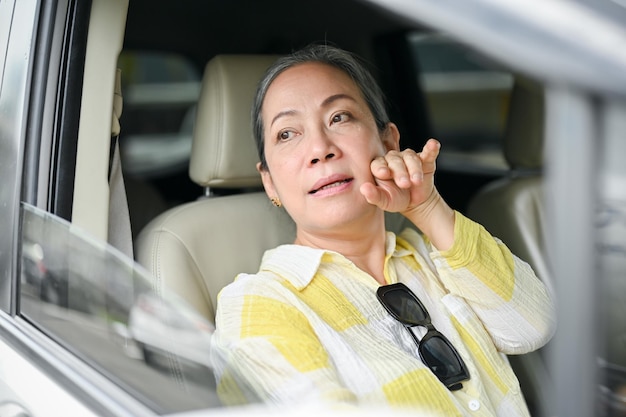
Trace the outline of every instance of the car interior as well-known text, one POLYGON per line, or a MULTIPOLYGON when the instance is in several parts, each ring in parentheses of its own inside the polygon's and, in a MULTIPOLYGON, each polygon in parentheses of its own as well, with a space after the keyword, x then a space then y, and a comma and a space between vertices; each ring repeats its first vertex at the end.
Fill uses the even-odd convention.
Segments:
MULTIPOLYGON (((255 167, 258 158, 252 136, 250 109, 256 83, 275 58, 311 43, 331 43, 360 55, 386 93, 391 118, 401 130, 401 146, 420 150, 429 137, 435 137, 443 143, 435 180, 440 193, 453 208, 478 221, 536 270, 538 276, 553 288, 542 233, 544 214, 542 210, 543 92, 540 84, 492 61, 459 40, 391 14, 367 2, 354 0, 321 0, 317 1, 193 0, 177 3, 165 0, 91 0, 91 8, 75 3, 72 17, 89 16, 89 25, 77 25, 78 39, 84 42, 84 71, 68 93, 80 98, 80 108, 76 110, 76 141, 68 155, 58 153, 73 170, 71 174, 55 173, 58 182, 72 187, 42 187, 52 194, 42 197, 55 213, 130 256, 152 274, 154 290, 160 295, 172 291, 212 323, 219 291, 239 273, 256 271, 264 251, 294 239, 294 224, 283 209, 274 208, 265 194, 255 167)), ((540 352, 510 358, 532 412, 540 410, 549 393, 544 354, 540 352)), ((409 224, 399 216, 387 215, 388 229, 398 232, 409 224)))
POLYGON ((544 102, 541 87, 535 82, 520 76, 515 81, 511 94, 509 109, 503 140, 503 152, 510 168, 507 175, 486 185, 473 196, 468 206, 468 215, 483 225, 493 234, 504 240, 513 252, 530 263, 538 276, 553 290, 554 285, 547 264, 544 240, 542 235, 544 222, 543 203, 544 191, 542 187, 543 143, 544 129, 544 102))
MULTIPOLYGON (((128 192, 134 236, 138 234, 151 213, 204 196, 204 187, 193 182, 188 173, 193 118, 205 65, 216 55, 245 54, 281 55, 313 42, 329 42, 356 53, 364 59, 383 87, 387 96, 392 120, 401 128, 401 146, 420 149, 429 137, 437 136, 449 153, 449 162, 442 161, 450 170, 440 169, 439 187, 450 204, 465 212, 470 196, 481 186, 505 173, 504 158, 497 154, 510 87, 510 79, 495 87, 480 88, 481 78, 490 77, 488 71, 477 71, 464 61, 488 62, 472 51, 462 50, 455 57, 442 42, 441 56, 437 56, 437 44, 424 41, 422 49, 414 47, 414 42, 423 42, 417 34, 432 34, 427 28, 408 27, 401 18, 389 15, 364 2, 350 1, 295 4, 283 1, 274 1, 261 6, 251 1, 239 1, 227 4, 192 2, 182 10, 175 10, 170 5, 140 1, 130 1, 123 49, 119 63, 122 73, 125 101, 120 142, 123 169, 129 188, 155 189, 161 201, 155 201, 153 211, 150 207, 135 209, 143 200, 128 192), (461 75, 476 75, 475 86, 447 92, 438 79, 446 73, 448 63, 453 70, 460 68, 461 75), (425 76, 419 73, 418 52, 425 56, 429 68, 445 67, 438 73, 429 73, 433 94, 427 94, 420 82, 425 76), (186 73, 167 89, 164 82, 150 80, 169 72, 186 73), (188 158, 178 159, 179 152, 172 148, 174 142, 186 142, 188 158), (452 133, 448 139, 432 127, 442 123, 452 133), (304 15, 308 23, 283 29, 283 22, 300 22, 304 15), (170 153, 172 161, 159 160, 158 150, 170 153), (474 158, 462 159, 457 151, 476 154, 474 158), (164 96, 149 102, 148 94, 164 96), (451 105, 459 106, 459 110, 440 109, 451 105), (167 36, 162 29, 163 21, 167 21, 167 36), (247 27, 244 34, 235 27, 247 27), (429 105, 437 110, 429 115, 429 105), (151 167, 144 162, 153 157, 151 167), (485 117, 472 117, 482 112, 485 117), (148 75, 150 65, 154 74, 148 75), (189 88, 193 91, 183 98, 189 88)), ((212 191, 222 194, 231 193, 230 189, 223 187, 212 191)))
POLYGON ((145 226, 136 241, 137 260, 156 275, 156 281, 182 295, 200 312, 213 322, 217 293, 240 272, 256 272, 265 249, 291 242, 295 237, 295 227, 285 211, 274 209, 263 191, 259 190, 261 179, 255 168, 258 159, 252 136, 249 105, 252 101, 256 85, 263 73, 277 57, 270 55, 218 55, 207 64, 197 109, 189 172, 193 181, 207 190, 204 197, 193 202, 180 205, 166 211, 145 226), (213 189, 227 188, 238 191, 226 196, 213 195, 213 189), (206 242, 220 242, 209 250, 206 242), (234 262, 223 262, 231 258, 234 262))
MULTIPOLYGON (((429 42, 436 34, 426 27, 415 27, 366 3, 352 0, 292 3, 282 0, 261 3, 250 0, 227 2, 190 0, 181 8, 167 1, 119 0, 109 2, 93 1, 87 46, 71 221, 106 239, 123 252, 129 254, 153 274, 156 292, 174 291, 212 322, 219 290, 241 272, 255 272, 264 251, 293 239, 294 227, 284 210, 273 208, 263 191, 255 165, 258 159, 251 133, 249 110, 256 82, 275 57, 314 42, 332 43, 360 55, 378 79, 387 96, 391 117, 401 129, 401 146, 419 149, 429 137, 439 137, 443 147, 436 178, 438 189, 453 208, 488 223, 534 265, 541 269, 540 210, 526 210, 526 205, 537 207, 538 170, 535 162, 541 159, 540 119, 528 119, 541 112, 534 102, 542 93, 535 91, 530 99, 516 79, 512 95, 513 75, 459 44, 456 57, 447 42, 429 42), (107 171, 109 179, 94 183, 93 170, 107 171), (487 77, 492 74, 511 77, 494 86, 487 77), (534 155, 530 155, 531 171, 523 164, 529 142, 534 155), (469 82, 455 90, 454 85, 469 76, 469 82), (460 60, 470 61, 477 68, 464 68, 460 60), (499 191, 504 183, 517 191, 499 191), (456 70, 461 74, 456 78, 445 79, 456 70), (504 163, 503 149, 511 168, 510 172, 504 163), (480 115, 499 115, 485 121, 480 115), (432 68, 430 73, 420 73, 420 68, 432 68)), ((537 408, 542 390, 538 385, 544 377, 542 359, 538 356, 515 363, 530 406, 537 408)), ((388 216, 388 227, 396 232, 406 225, 400 217, 388 216)))
MULTIPOLYGON (((142 227, 135 242, 136 259, 156 276, 156 282, 180 294, 211 321, 214 316, 217 293, 240 272, 255 272, 264 251, 293 239, 293 224, 284 211, 273 208, 261 188, 260 177, 253 168, 258 160, 251 134, 249 110, 255 85, 265 69, 276 56, 320 39, 316 31, 325 27, 324 39, 356 52, 370 61, 388 95, 394 120, 399 120, 403 146, 418 148, 433 134, 428 111, 454 92, 445 92, 430 98, 433 107, 429 108, 424 86, 419 84, 418 65, 411 63, 409 36, 415 29, 404 28, 401 22, 357 2, 333 3, 334 10, 343 8, 360 23, 352 29, 332 36, 330 32, 348 24, 335 22, 327 16, 309 20, 322 23, 299 29, 297 34, 275 33, 262 48, 234 36, 212 48, 210 40, 191 57, 201 65, 206 63, 199 89, 188 169, 178 173, 178 178, 188 176, 197 187, 195 196, 182 198, 193 201, 175 205, 142 227), (231 47, 226 46, 227 42, 242 43, 231 47)), ((495 223, 492 229, 513 244, 530 263, 545 268, 540 234, 539 183, 537 161, 541 160, 541 112, 541 94, 529 79, 516 82, 512 97, 500 98, 503 112, 508 106, 510 112, 503 122, 502 143, 496 144, 507 156, 511 171, 502 170, 499 164, 458 169, 460 164, 451 163, 452 169, 439 168, 437 179, 440 192, 457 209, 479 220, 495 223), (499 201, 493 196, 501 181, 518 191, 501 192, 499 201), (529 157, 530 169, 523 165, 529 157), (519 185, 532 180, 533 185, 519 185), (482 190, 493 179, 495 183, 482 190), (529 204, 534 210, 525 210, 529 204)), ((541 387, 547 376, 540 352, 512 359, 531 408, 538 408, 538 401, 545 400, 546 390, 541 387)), ((274 22, 297 20, 305 5, 276 4, 267 22, 255 22, 260 32, 274 28, 274 22)), ((142 40, 133 37, 133 24, 143 6, 140 2, 130 2, 124 51, 147 48, 150 42, 144 32, 142 40)), ((473 125, 464 133, 461 125, 451 143, 455 150, 470 150, 470 160, 485 142, 471 143, 473 125)), ((407 225, 401 219, 388 215, 388 229, 398 232, 407 225)), ((172 187, 163 179, 156 179, 143 188, 172 187)), ((144 207, 150 199, 134 198, 129 192, 129 202, 140 201, 144 207)), ((215 41, 215 36, 208 34, 202 38, 215 41)), ((469 110, 443 108, 445 112, 469 110)), ((131 214, 142 210, 131 206, 131 214)), ((441 140, 445 149, 447 140, 444 136, 441 140)), ((134 187, 142 182, 135 178, 134 187)), ((169 201, 166 193, 161 200, 169 201)))
MULTIPOLYGON (((181 295, 197 310, 213 322, 218 292, 240 272, 255 273, 264 251, 294 240, 295 225, 284 210, 273 207, 263 190, 260 177, 254 169, 258 158, 252 137, 249 107, 257 83, 265 70, 277 57, 270 55, 218 55, 209 61, 204 73, 194 129, 189 173, 193 181, 206 190, 202 199, 167 210, 143 228, 135 243, 137 261, 151 271, 160 287, 160 291, 169 290, 181 295), (213 196, 213 188, 227 188, 234 194, 213 196), (220 243, 207 251, 207 241, 220 243)), ((545 267, 543 252, 538 247, 541 243, 541 201, 540 178, 536 165, 541 161, 542 115, 541 96, 530 81, 520 80, 514 87, 505 142, 511 150, 510 164, 516 172, 482 188, 469 203, 468 214, 511 243, 513 249, 527 255, 531 264, 545 267), (516 153, 517 135, 522 135, 520 141, 530 144, 516 153), (535 118, 529 124, 529 112, 535 118)), ((540 353, 531 353, 522 358, 511 358, 513 365, 519 367, 518 376, 529 392, 526 396, 536 401, 547 392, 537 388, 548 379, 540 353)), ((387 229, 397 233, 412 225, 400 215, 387 213, 387 229)))

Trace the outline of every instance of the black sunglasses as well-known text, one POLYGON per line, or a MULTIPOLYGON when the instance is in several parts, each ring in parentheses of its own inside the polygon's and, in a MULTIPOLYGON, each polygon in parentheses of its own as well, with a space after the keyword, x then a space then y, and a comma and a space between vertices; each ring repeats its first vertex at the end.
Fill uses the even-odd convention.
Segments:
POLYGON ((380 286, 377 291, 377 298, 389 313, 397 320, 405 326, 418 346, 418 351, 422 360, 446 387, 451 391, 461 389, 463 384, 459 383, 470 378, 466 365, 450 341, 433 326, 428 312, 422 303, 408 287, 401 283, 380 286), (427 327, 427 332, 420 342, 410 328, 417 326, 427 327))

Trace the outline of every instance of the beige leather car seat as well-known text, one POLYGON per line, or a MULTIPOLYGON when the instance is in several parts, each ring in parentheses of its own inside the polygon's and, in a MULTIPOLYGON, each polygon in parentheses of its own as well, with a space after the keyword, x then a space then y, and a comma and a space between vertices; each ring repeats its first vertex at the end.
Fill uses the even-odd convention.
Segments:
MULTIPOLYGON (((468 216, 480 223, 493 235, 499 238, 518 256, 530 264, 539 278, 543 280, 551 292, 553 287, 551 274, 548 267, 543 235, 543 227, 545 222, 542 174, 544 123, 544 101, 542 88, 530 80, 521 77, 516 79, 511 93, 509 113, 504 138, 504 154, 510 168, 508 175, 486 186, 476 194, 468 206, 468 216)), ((518 377, 531 411, 537 412, 541 411, 541 404, 546 404, 550 395, 550 382, 543 357, 540 350, 526 355, 510 357, 510 361, 518 377)))
POLYGON ((510 108, 503 142, 504 154, 510 170, 507 176, 488 185, 476 194, 468 206, 468 215, 483 225, 494 235, 502 239, 515 254, 530 264, 541 279, 551 286, 552 280, 546 260, 543 232, 544 218, 542 174, 544 123, 544 102, 541 88, 528 79, 517 78, 511 94, 510 108))
POLYGON ((138 262, 146 267, 155 276, 159 291, 171 290, 184 298, 199 312, 213 322, 218 292, 241 272, 257 272, 264 251, 280 244, 292 242, 295 236, 295 226, 284 210, 272 206, 262 188, 261 180, 255 166, 258 160, 253 138, 250 111, 256 85, 269 65, 275 60, 276 56, 247 56, 225 55, 215 57, 206 66, 197 111, 189 173, 193 181, 207 190, 207 197, 171 209, 158 216, 145 226, 136 241, 136 254, 138 262), (241 190, 236 194, 217 196, 215 189, 241 190))

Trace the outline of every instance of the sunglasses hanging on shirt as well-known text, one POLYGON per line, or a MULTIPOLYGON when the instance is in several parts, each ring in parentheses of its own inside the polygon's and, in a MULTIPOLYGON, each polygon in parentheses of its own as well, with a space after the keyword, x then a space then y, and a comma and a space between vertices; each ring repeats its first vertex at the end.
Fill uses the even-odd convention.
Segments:
POLYGON ((451 391, 461 389, 461 381, 469 380, 470 376, 465 363, 449 340, 433 326, 428 312, 422 303, 408 287, 402 283, 380 286, 377 291, 377 298, 389 313, 406 328, 417 345, 420 358, 446 387, 451 391), (420 341, 411 329, 417 326, 425 327, 427 331, 420 341))

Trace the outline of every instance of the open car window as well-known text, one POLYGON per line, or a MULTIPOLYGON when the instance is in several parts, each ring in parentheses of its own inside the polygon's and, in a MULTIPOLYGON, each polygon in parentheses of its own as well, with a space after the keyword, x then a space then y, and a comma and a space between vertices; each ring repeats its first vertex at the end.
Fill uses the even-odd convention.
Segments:
POLYGON ((219 406, 215 390, 215 379, 208 365, 209 342, 213 329, 212 324, 191 309, 182 301, 168 294, 167 300, 156 290, 149 274, 112 247, 89 236, 80 229, 53 215, 24 203, 22 209, 20 308, 22 316, 33 323, 49 336, 81 358, 133 396, 158 413, 166 413, 219 406))

